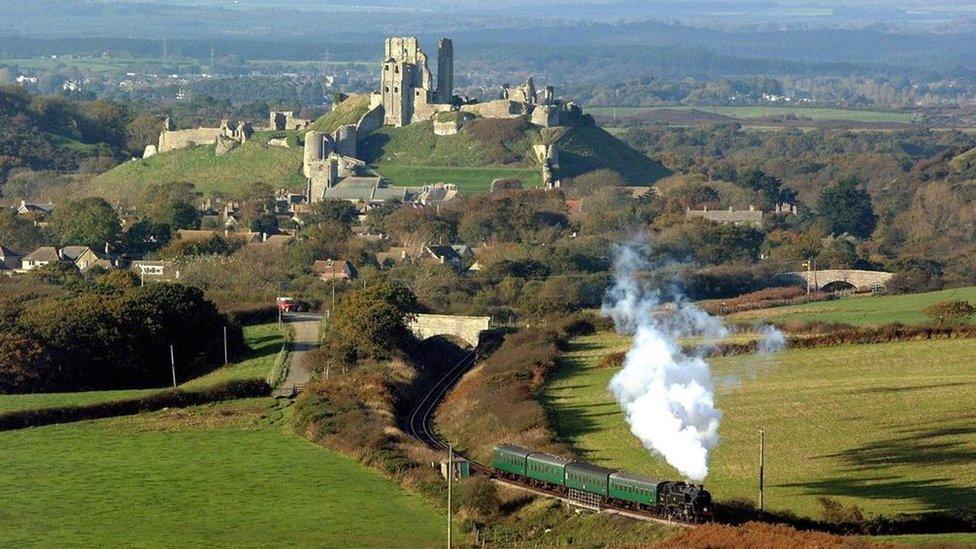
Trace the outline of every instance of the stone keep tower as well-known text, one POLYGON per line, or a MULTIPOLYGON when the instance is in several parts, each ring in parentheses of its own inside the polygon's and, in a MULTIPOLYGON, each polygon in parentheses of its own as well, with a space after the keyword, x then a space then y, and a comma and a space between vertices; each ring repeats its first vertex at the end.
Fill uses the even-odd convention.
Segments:
POLYGON ((384 123, 388 125, 402 126, 413 122, 418 111, 424 116, 429 117, 434 112, 430 106, 439 103, 450 103, 453 92, 453 45, 447 38, 440 41, 438 55, 438 89, 435 88, 427 54, 420 48, 418 40, 414 37, 391 37, 386 39, 385 54, 381 78, 381 92, 384 111, 384 123))
POLYGON ((438 48, 438 69, 437 74, 438 78, 437 97, 437 103, 451 103, 453 99, 453 88, 454 56, 453 43, 451 39, 444 38, 439 41, 438 48))

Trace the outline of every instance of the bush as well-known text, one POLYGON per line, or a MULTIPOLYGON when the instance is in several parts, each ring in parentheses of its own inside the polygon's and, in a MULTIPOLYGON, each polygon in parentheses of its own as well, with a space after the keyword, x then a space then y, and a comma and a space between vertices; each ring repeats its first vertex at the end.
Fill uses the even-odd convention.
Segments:
POLYGON ((976 307, 967 301, 959 300, 944 300, 936 302, 930 304, 923 309, 923 313, 935 320, 938 326, 942 326, 952 324, 962 324, 968 322, 971 317, 976 313, 976 307))

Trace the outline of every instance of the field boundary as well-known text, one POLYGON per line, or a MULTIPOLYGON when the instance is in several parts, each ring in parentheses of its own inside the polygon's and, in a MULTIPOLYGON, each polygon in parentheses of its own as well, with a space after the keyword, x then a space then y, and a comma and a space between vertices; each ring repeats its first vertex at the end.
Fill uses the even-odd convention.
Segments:
POLYGON ((269 396, 271 388, 265 380, 232 380, 209 388, 195 390, 167 389, 141 397, 84 405, 13 411, 0 414, 0 432, 54 424, 74 422, 137 414, 168 408, 180 408, 236 399, 269 396))
POLYGON ((281 348, 277 355, 275 363, 266 380, 270 388, 275 388, 286 379, 290 366, 292 350, 291 348, 295 338, 295 332, 293 327, 289 324, 284 329, 284 335, 281 348))

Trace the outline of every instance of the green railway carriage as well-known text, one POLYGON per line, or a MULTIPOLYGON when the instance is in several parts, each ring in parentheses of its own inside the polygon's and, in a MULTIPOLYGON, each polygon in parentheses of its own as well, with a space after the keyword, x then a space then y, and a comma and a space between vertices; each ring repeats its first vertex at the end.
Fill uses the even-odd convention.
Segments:
POLYGON ((526 458, 534 452, 518 446, 510 445, 498 445, 493 448, 492 465, 496 470, 520 476, 526 476, 526 458))
POLYGON ((593 494, 604 496, 608 496, 608 479, 611 474, 615 472, 614 470, 582 462, 571 462, 565 466, 565 486, 570 489, 575 489, 584 491, 593 494))
POLYGON ((609 475, 608 486, 609 496, 622 501, 653 507, 663 503, 663 496, 662 489, 666 482, 639 475, 618 471, 609 475))
POLYGON ((526 475, 528 478, 554 485, 563 486, 565 482, 565 466, 573 461, 571 460, 544 453, 531 453, 526 460, 526 475))

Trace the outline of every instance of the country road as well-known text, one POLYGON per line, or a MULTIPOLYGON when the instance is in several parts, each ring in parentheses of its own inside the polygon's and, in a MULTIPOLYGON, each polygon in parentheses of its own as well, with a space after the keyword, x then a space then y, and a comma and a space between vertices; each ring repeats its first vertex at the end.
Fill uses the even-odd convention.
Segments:
POLYGON ((294 329, 295 335, 294 340, 291 344, 291 364, 286 378, 281 387, 288 387, 301 386, 307 384, 309 380, 309 372, 306 365, 309 352, 317 347, 319 342, 319 330, 323 316, 310 313, 292 313, 284 316, 284 320, 290 323, 294 329))

